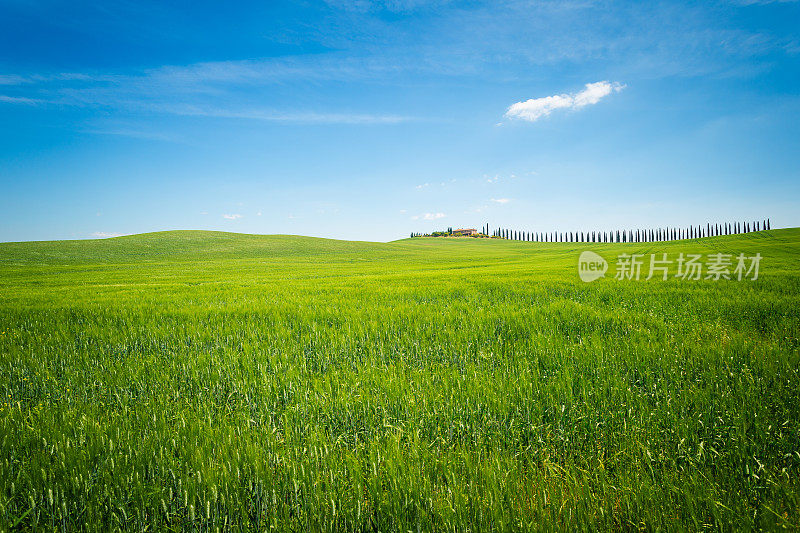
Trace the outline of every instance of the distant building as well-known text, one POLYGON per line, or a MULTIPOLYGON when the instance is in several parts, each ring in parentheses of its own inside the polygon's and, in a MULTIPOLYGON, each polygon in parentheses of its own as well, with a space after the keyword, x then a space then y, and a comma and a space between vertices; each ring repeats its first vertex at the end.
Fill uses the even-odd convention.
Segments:
POLYGON ((456 229, 451 232, 455 236, 470 236, 475 235, 479 232, 476 229, 472 228, 468 229, 456 229))

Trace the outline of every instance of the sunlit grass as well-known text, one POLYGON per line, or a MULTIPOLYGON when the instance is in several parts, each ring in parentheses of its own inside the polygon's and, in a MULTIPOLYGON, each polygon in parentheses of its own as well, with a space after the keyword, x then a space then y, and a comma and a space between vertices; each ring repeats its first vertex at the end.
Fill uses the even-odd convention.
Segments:
POLYGON ((0 529, 130 529, 443 530, 793 528, 800 526, 800 340, 800 230, 775 231, 683 242, 593 245, 422 239, 382 244, 197 232, 171 232, 106 240, 0 244, 0 529), (586 248, 611 258, 618 252, 760 252, 764 258, 758 281, 578 281, 576 256, 586 248))

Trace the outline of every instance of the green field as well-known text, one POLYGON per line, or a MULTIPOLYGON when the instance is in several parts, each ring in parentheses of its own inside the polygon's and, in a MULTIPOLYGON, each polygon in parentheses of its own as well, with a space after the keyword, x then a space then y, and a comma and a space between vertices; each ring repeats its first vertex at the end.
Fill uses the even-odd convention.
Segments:
POLYGON ((773 529, 800 526, 800 229, 789 229, 672 243, 616 244, 537 243, 466 239, 414 239, 385 244, 202 232, 165 232, 104 240, 0 244, 0 529, 135 530, 461 531, 555 529, 773 529), (577 279, 577 255, 588 248, 610 259, 620 253, 760 253, 763 257, 758 281, 614 280, 613 274, 589 284, 577 279))

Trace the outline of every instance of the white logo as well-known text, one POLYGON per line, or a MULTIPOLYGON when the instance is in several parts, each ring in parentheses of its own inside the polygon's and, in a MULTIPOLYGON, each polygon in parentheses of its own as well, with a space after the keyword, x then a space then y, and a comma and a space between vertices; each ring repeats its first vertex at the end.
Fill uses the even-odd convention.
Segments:
POLYGON ((604 258, 597 254, 591 251, 583 251, 579 257, 578 268, 580 279, 584 282, 591 282, 604 276, 608 268, 608 264, 604 258))

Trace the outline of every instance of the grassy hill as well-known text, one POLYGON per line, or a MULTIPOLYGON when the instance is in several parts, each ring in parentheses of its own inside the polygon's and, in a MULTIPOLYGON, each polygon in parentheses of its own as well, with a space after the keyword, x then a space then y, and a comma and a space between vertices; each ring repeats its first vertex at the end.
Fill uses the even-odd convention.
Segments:
POLYGON ((778 528, 800 526, 800 228, 668 243, 614 244, 542 243, 463 239, 408 239, 388 244, 209 232, 164 232, 100 240, 0 244, 0 528, 173 529, 238 528, 304 530, 622 529, 778 528), (763 255, 759 280, 616 280, 613 264, 620 253, 715 254, 763 255), (613 265, 604 279, 585 284, 577 278, 577 260, 581 250, 595 250, 613 265))

